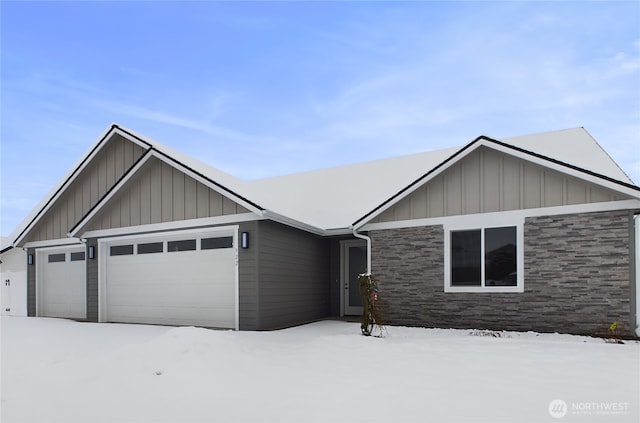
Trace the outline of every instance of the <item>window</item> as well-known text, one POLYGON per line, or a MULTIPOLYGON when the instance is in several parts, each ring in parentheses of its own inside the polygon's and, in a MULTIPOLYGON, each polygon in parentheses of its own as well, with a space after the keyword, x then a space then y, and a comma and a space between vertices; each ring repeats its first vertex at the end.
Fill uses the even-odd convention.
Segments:
POLYGON ((226 236, 228 237, 206 238, 201 239, 201 250, 217 249, 226 248, 233 248, 233 236, 226 236))
POLYGON ((65 262, 65 255, 64 253, 60 253, 58 254, 49 254, 48 257, 48 262, 50 263, 61 262, 65 262))
POLYGON ((446 232, 445 253, 445 292, 523 292, 521 270, 523 257, 520 230, 521 226, 491 227, 472 229, 451 229, 446 232))
POLYGON ((113 256, 132 255, 133 253, 133 245, 132 244, 128 245, 110 246, 110 255, 113 256))
POLYGON ((85 259, 85 252, 72 252, 70 255, 70 261, 84 261, 85 259))
POLYGON ((169 241, 168 244, 168 251, 170 252, 187 251, 191 251, 196 250, 196 239, 189 239, 191 240, 169 241))
POLYGON ((163 252, 163 247, 164 243, 162 242, 155 242, 151 243, 137 244, 137 250, 138 254, 142 254, 159 253, 163 252))

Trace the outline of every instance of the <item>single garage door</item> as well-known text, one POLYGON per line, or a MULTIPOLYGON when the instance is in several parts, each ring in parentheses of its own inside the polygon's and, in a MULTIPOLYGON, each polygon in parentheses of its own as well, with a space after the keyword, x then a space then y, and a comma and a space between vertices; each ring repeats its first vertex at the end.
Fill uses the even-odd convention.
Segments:
POLYGON ((85 245, 79 246, 50 248, 38 250, 36 258, 38 265, 36 276, 38 288, 38 316, 82 319, 86 319, 86 274, 85 245))
POLYGON ((236 230, 204 233, 186 232, 169 235, 118 239, 102 246, 103 253, 106 257, 105 298, 106 321, 117 322, 181 325, 192 325, 223 328, 237 328, 237 281, 235 237, 236 230))

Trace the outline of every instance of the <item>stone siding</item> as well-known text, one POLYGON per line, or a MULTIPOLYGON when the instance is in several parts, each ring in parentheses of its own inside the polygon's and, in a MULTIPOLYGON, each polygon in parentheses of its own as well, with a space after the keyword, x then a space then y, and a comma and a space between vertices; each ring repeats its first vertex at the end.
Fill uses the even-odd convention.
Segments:
POLYGON ((386 318, 390 324, 433 327, 526 330, 583 334, 605 333, 611 323, 617 319, 621 333, 630 333, 630 226, 631 218, 627 211, 604 212, 527 218, 524 227, 524 293, 444 293, 444 231, 442 226, 380 230, 371 232, 373 272, 378 280, 386 318))

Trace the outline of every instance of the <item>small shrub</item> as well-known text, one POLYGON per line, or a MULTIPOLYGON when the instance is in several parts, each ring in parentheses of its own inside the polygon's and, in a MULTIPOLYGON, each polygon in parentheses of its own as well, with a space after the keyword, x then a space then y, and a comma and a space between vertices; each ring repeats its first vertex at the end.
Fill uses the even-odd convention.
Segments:
POLYGON ((381 337, 384 330, 381 303, 377 283, 372 275, 365 273, 358 276, 359 289, 363 305, 363 312, 361 318, 361 333, 366 336, 371 336, 373 330, 376 326, 380 331, 380 335, 381 337))

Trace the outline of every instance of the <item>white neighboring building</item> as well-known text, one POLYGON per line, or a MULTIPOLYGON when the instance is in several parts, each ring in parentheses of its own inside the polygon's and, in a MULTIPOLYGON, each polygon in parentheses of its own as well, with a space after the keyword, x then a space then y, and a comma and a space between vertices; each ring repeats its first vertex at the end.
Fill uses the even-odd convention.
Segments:
POLYGON ((0 245, 0 279, 1 287, 0 291, 1 311, 1 315, 20 316, 27 316, 27 253, 21 248, 11 248, 10 243, 8 238, 2 237, 0 245))

